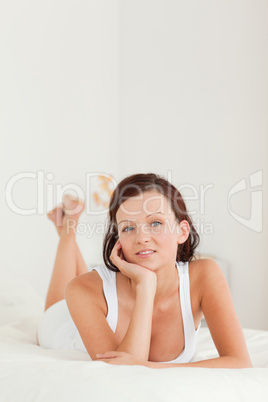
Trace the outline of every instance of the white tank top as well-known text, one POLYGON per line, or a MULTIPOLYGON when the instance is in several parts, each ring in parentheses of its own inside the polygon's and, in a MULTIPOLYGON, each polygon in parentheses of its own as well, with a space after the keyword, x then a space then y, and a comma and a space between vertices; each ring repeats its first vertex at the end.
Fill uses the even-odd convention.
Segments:
MULTIPOLYGON (((180 296, 180 301, 182 313, 183 325, 184 331, 185 347, 178 357, 173 360, 161 363, 185 363, 190 362, 194 354, 196 347, 197 336, 201 325, 201 322, 195 331, 194 321, 191 306, 190 292, 189 269, 188 262, 180 262, 176 264, 179 276, 180 296)), ((116 282, 116 272, 109 270, 105 265, 101 265, 92 269, 97 271, 103 282, 103 289, 108 308, 108 312, 106 319, 113 332, 117 331, 116 330, 118 318, 118 304, 116 282)))

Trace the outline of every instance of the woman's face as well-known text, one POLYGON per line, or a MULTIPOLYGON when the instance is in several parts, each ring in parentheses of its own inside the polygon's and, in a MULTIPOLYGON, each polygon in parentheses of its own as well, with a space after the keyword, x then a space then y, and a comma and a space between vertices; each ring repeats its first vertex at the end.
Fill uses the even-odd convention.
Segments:
POLYGON ((121 204, 116 215, 119 239, 125 259, 129 262, 137 264, 153 270, 164 266, 170 264, 174 265, 176 260, 178 243, 182 243, 187 239, 188 235, 184 230, 190 227, 187 221, 183 221, 179 224, 176 219, 174 212, 167 198, 156 190, 151 190, 130 198, 121 204))

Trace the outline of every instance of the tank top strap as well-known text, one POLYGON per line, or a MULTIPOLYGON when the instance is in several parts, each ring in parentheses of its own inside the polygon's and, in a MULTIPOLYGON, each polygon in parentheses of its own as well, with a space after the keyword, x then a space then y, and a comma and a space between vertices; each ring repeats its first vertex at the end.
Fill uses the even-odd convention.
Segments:
POLYGON ((190 288, 189 269, 189 262, 178 262, 177 266, 179 274, 180 286, 179 285, 180 293, 180 299, 182 315, 183 320, 185 343, 185 349, 187 350, 189 346, 195 344, 195 339, 197 335, 195 328, 192 310, 191 305, 190 288))
POLYGON ((117 325, 118 317, 118 303, 116 283, 116 272, 109 270, 104 264, 99 266, 95 267, 91 270, 96 270, 101 278, 103 282, 103 290, 105 298, 107 303, 108 309, 108 313, 106 319, 111 329, 115 333, 117 325))

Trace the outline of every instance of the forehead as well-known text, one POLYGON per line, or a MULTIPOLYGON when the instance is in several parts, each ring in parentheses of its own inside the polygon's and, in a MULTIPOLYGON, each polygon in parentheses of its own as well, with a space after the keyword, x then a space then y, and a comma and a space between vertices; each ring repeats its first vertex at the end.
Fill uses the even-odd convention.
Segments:
POLYGON ((140 216, 145 215, 149 215, 154 213, 161 212, 165 214, 173 214, 173 211, 167 198, 156 190, 151 190, 130 198, 121 204, 116 214, 117 222, 127 217, 134 219, 140 216))

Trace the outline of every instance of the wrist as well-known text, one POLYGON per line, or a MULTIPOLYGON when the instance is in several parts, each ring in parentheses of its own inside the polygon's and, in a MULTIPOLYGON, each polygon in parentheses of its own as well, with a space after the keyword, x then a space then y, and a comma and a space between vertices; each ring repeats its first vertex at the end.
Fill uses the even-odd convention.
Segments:
POLYGON ((154 298, 154 297, 156 293, 156 285, 152 283, 148 282, 143 282, 136 285, 136 294, 140 294, 140 293, 144 295, 148 295, 154 298))

